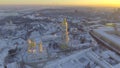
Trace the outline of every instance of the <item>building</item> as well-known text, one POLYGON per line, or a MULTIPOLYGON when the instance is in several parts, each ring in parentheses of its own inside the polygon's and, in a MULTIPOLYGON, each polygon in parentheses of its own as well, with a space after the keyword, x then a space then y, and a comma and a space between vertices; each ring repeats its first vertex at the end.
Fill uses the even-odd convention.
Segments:
POLYGON ((68 31, 68 24, 66 19, 65 17, 64 21, 63 21, 61 26, 62 30, 62 40, 64 43, 64 44, 68 45, 69 40, 68 31))

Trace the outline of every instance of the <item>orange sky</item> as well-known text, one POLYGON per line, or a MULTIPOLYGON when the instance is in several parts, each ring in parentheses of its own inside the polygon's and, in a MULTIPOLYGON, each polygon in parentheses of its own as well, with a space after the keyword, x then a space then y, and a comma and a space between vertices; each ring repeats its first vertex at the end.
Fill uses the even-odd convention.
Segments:
POLYGON ((79 6, 99 6, 104 7, 102 6, 109 7, 120 7, 120 0, 0 0, 0 5, 66 5, 79 6))

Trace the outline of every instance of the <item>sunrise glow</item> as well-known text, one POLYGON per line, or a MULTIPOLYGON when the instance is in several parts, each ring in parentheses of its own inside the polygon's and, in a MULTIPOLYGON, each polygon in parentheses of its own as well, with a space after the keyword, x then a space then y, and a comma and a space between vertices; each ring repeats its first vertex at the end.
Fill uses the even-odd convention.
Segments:
POLYGON ((120 7, 120 0, 0 0, 0 5, 66 5, 79 6, 95 6, 108 7, 120 7))

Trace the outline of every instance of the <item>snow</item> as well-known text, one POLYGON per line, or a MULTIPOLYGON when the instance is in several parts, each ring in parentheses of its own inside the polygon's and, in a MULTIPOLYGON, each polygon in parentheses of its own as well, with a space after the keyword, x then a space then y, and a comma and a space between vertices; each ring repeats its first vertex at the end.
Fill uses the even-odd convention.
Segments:
POLYGON ((5 30, 13 30, 17 28, 18 27, 14 24, 7 24, 5 25, 0 27, 1 28, 5 30))
POLYGON ((119 45, 120 48, 120 40, 119 42, 120 38, 120 37, 117 37, 117 38, 112 35, 107 33, 107 32, 112 31, 114 31, 114 29, 109 27, 108 28, 106 27, 107 28, 103 27, 103 28, 94 29, 94 31, 107 39, 108 39, 113 42, 115 43, 113 44, 119 45))
POLYGON ((120 68, 120 63, 116 65, 115 64, 114 68, 120 68))
POLYGON ((102 54, 103 57, 107 58, 111 57, 115 60, 119 62, 120 62, 120 57, 115 53, 111 51, 104 51, 102 54))
POLYGON ((19 14, 17 13, 8 13, 0 12, 0 17, 4 17, 11 16, 17 16, 19 14))
POLYGON ((0 65, 3 66, 4 66, 4 61, 5 57, 8 55, 8 50, 2 50, 4 51, 0 52, 0 65))
POLYGON ((2 39, 4 40, 0 40, 0 45, 1 43, 0 47, 0 51, 4 48, 8 46, 7 41, 8 40, 2 39))
MULTIPOLYGON (((88 34, 86 29, 84 25, 81 24, 81 20, 80 20, 77 18, 72 19, 73 17, 68 16, 64 16, 64 15, 52 18, 51 16, 49 17, 39 16, 38 14, 37 18, 32 11, 32 14, 24 14, 24 11, 23 13, 23 18, 28 18, 33 20, 34 21, 35 19, 35 22, 29 23, 29 25, 21 23, 22 24, 18 27, 17 28, 16 24, 9 23, 4 25, 5 26, 0 26, 3 30, 3 31, 6 30, 11 29, 11 31, 15 31, 16 34, 13 36, 8 35, 11 37, 8 39, 0 39, 0 68, 2 68, 3 65, 4 67, 4 60, 7 55, 8 57, 8 50, 11 49, 15 49, 15 46, 18 45, 19 50, 18 48, 19 53, 13 57, 12 56, 11 60, 15 59, 15 62, 17 59, 17 62, 9 63, 7 65, 8 68, 18 68, 17 65, 23 58, 24 63, 26 63, 25 66, 27 68, 33 68, 39 67, 37 64, 41 65, 43 64, 45 67, 43 68, 112 68, 113 66, 108 62, 104 59, 110 58, 108 57, 110 56, 119 62, 120 62, 120 57, 114 53, 108 50, 101 53, 100 54, 98 49, 96 53, 92 50, 96 44, 96 48, 98 45, 94 39, 88 34), (61 36, 63 32, 60 30, 61 26, 58 22, 62 22, 63 21, 63 17, 68 17, 68 21, 72 22, 72 24, 76 24, 76 25, 76 26, 71 25, 71 23, 68 24, 70 24, 69 28, 70 28, 69 34, 70 38, 68 45, 70 48, 71 49, 76 49, 73 51, 67 52, 67 53, 61 50, 59 46, 62 44, 61 41, 61 36), (33 53, 28 53, 28 46, 27 39, 31 39, 36 43, 36 47, 34 49, 35 52, 33 53), (38 45, 41 41, 43 44, 43 52, 41 52, 39 51, 39 47, 38 45), (80 29, 86 30, 83 32, 78 30, 78 28, 80 24, 81 25, 84 27, 80 29), (23 38, 28 35, 27 34, 28 31, 32 32, 30 33, 32 34, 28 37, 24 39, 23 38), (81 42, 80 38, 84 37, 85 39, 84 43, 81 43, 81 42), (76 34, 77 34, 75 38, 73 38, 72 30, 76 34), (48 19, 52 22, 44 22, 44 19, 48 19), (54 43, 58 43, 58 45, 58 47, 54 48, 53 47, 57 46, 57 45, 53 45, 54 43), (49 47, 49 43, 53 43, 51 45, 51 47, 49 47), (44 63, 39 63, 40 62, 44 62, 45 60, 45 66, 44 63), (24 25, 26 26, 28 27, 24 27, 24 25), (32 67, 32 63, 33 65, 33 67, 32 67), (35 67, 34 67, 35 65, 37 66, 35 67), (79 25, 77 26, 78 23, 79 25), (33 28, 28 28, 31 27, 33 28), (17 43, 19 44, 14 44, 17 43), (93 47, 90 46, 92 45, 93 47), (28 65, 31 64, 30 66, 28 65), (40 21, 37 21, 38 20, 40 21), (61 53, 58 53, 59 52, 61 53)), ((118 42, 120 39, 120 38, 113 35, 107 33, 106 31, 113 31, 113 28, 105 28, 99 29, 100 28, 93 30, 110 39, 113 41, 115 40, 119 45, 120 43, 120 42, 118 42)), ((101 20, 97 21, 93 21, 87 23, 97 23, 101 20)), ((0 12, 0 17, 3 15, 8 16, 10 15, 6 13, 6 14, 1 14, 0 12)), ((116 68, 119 67, 119 63, 115 65, 116 68)), ((9 14, 11 15, 17 15, 17 13, 13 13, 13 14, 9 14)), ((97 27, 102 25, 95 25, 97 26, 93 26, 93 27, 97 27)), ((14 21, 18 22, 15 20, 13 20, 14 23, 14 21)), ((26 12, 29 13, 31 12, 26 12)), ((38 10, 37 12, 39 12, 38 10)), ((25 23, 27 23, 26 21, 25 23)))
POLYGON ((73 63, 73 60, 75 60, 76 58, 81 55, 82 56, 86 52, 89 51, 91 49, 83 50, 83 51, 73 54, 74 55, 69 56, 59 60, 58 61, 54 62, 53 63, 51 62, 51 63, 48 63, 48 65, 43 68, 56 68, 56 67, 62 67, 62 68, 78 68, 81 67, 82 68, 82 64, 81 65, 76 63, 73 63), (70 61, 70 60, 72 60, 70 61), (71 62, 72 61, 72 62, 71 62))
POLYGON ((37 31, 33 31, 30 36, 30 39, 32 39, 38 44, 39 44, 41 40, 41 36, 39 32, 37 31))
POLYGON ((57 36, 58 35, 44 35, 46 36, 42 36, 41 39, 44 41, 55 40, 61 37, 57 36))
POLYGON ((17 63, 15 62, 13 63, 11 63, 7 65, 7 68, 18 68, 17 65, 17 63))
POLYGON ((0 66, 0 68, 4 68, 4 66, 0 66))

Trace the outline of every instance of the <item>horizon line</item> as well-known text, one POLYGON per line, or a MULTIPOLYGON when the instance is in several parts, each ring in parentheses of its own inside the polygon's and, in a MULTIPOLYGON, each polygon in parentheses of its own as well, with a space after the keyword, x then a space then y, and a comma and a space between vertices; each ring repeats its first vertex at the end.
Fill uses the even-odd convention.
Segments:
POLYGON ((23 6, 44 6, 48 7, 46 6, 53 7, 95 7, 98 8, 96 7, 101 8, 120 8, 120 6, 104 6, 92 5, 52 5, 40 4, 0 4, 0 8, 2 6, 16 6, 14 7, 23 6))

